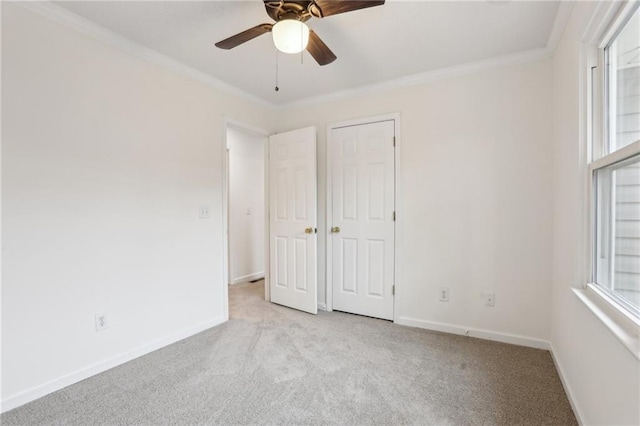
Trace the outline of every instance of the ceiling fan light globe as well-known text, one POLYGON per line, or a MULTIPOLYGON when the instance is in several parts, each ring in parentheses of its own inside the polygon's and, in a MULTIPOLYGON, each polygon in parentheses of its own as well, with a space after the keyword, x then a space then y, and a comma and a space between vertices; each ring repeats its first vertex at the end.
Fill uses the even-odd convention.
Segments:
POLYGON ((309 39, 309 29, 305 23, 294 19, 288 19, 277 22, 272 29, 272 34, 275 46, 280 51, 284 53, 298 53, 306 49, 309 39))

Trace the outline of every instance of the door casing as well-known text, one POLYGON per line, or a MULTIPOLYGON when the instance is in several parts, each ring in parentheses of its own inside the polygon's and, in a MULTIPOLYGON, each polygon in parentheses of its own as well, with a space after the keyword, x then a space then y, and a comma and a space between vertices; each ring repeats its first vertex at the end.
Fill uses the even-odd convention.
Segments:
POLYGON ((345 121, 328 123, 326 133, 326 198, 325 211, 326 225, 324 230, 325 236, 326 258, 325 265, 326 291, 326 311, 333 311, 333 269, 332 265, 333 253, 333 239, 330 232, 332 225, 333 198, 332 165, 334 142, 332 138, 332 130, 336 128, 360 125, 383 121, 393 121, 396 139, 395 152, 394 188, 395 192, 395 210, 396 214, 394 244, 395 248, 394 261, 394 279, 395 289, 393 322, 398 318, 398 306, 400 294, 399 285, 401 276, 398 262, 401 246, 397 243, 401 240, 402 224, 402 208, 400 172, 401 168, 401 150, 400 113, 391 113, 383 115, 361 118, 345 121))

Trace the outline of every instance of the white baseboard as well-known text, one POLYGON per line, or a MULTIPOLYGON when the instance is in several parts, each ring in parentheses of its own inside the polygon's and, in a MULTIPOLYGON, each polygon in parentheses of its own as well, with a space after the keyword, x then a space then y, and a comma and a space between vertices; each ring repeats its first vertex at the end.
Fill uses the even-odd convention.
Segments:
POLYGON ((535 348, 540 349, 551 350, 550 342, 546 340, 532 338, 524 336, 466 327, 443 323, 427 321, 406 317, 399 317, 394 321, 396 324, 426 329, 436 331, 460 335, 506 343, 535 348))
POLYGON ((239 277, 235 278, 231 280, 231 285, 233 285, 246 282, 255 280, 262 279, 266 276, 265 275, 264 271, 260 272, 259 272, 239 277))
POLYGON ((42 397, 46 395, 105 371, 166 346, 191 336, 225 322, 224 317, 219 317, 194 327, 189 328, 160 339, 127 352, 80 369, 56 379, 47 382, 6 398, 0 403, 0 412, 5 412, 42 397))
POLYGON ((556 369, 560 378, 563 387, 573 411, 574 414, 579 425, 585 425, 584 421, 577 404, 571 387, 565 377, 564 370, 555 352, 554 346, 550 342, 550 351, 556 369))

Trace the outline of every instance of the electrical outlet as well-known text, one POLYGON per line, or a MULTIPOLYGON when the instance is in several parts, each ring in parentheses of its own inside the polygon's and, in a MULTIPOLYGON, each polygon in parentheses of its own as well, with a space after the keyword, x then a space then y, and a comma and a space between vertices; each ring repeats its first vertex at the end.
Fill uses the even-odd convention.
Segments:
POLYGON ((107 317, 105 313, 98 313, 100 314, 95 314, 95 324, 96 332, 102 331, 108 328, 108 324, 107 317))
POLYGON ((493 307, 495 304, 495 294, 493 293, 487 293, 489 294, 485 294, 485 306, 488 306, 493 307))
POLYGON ((209 206, 200 206, 199 209, 199 218, 202 219, 209 219, 210 217, 209 206))
POLYGON ((445 287, 439 287, 439 301, 444 302, 448 302, 449 300, 449 289, 445 287))

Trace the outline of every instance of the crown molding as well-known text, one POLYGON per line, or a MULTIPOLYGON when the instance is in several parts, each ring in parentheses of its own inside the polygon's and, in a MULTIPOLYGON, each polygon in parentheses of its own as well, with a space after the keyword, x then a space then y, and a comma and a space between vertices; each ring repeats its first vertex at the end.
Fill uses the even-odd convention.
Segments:
POLYGON ((546 48, 538 48, 514 54, 489 59, 435 70, 403 77, 374 84, 346 90, 278 105, 277 109, 283 109, 295 107, 310 106, 328 102, 340 100, 357 96, 363 96, 392 90, 405 87, 415 86, 435 81, 501 67, 536 61, 549 58, 554 54, 546 48))
POLYGON ((373 84, 280 104, 275 104, 215 78, 208 74, 186 65, 168 56, 146 47, 48 1, 25 1, 16 3, 23 7, 91 37, 101 42, 175 72, 204 83, 217 90, 249 100, 268 108, 278 110, 304 106, 309 106, 353 97, 378 93, 400 88, 419 85, 439 80, 486 70, 550 58, 555 52, 574 7, 574 1, 561 1, 546 46, 517 53, 465 64, 433 70, 373 84))
POLYGON ((587 24, 584 29, 581 40, 584 44, 591 45, 596 45, 601 49, 606 47, 617 33, 621 26, 634 11, 638 6, 638 2, 630 0, 626 1, 611 2, 607 1, 599 1, 597 5, 594 9, 587 24))
POLYGON ((546 45, 546 49, 550 50, 554 54, 559 44, 575 5, 575 1, 563 1, 561 0, 556 15, 553 26, 546 45))
POLYGON ((134 56, 148 61, 169 70, 205 84, 221 92, 237 96, 252 101, 269 108, 274 108, 275 105, 263 99, 215 78, 208 74, 191 67, 173 58, 146 47, 95 23, 49 1, 20 1, 15 3, 22 7, 86 35, 96 40, 134 56))
POLYGON ((575 1, 560 1, 551 31, 545 47, 533 49, 517 53, 459 65, 443 68, 403 77, 357 88, 340 91, 279 105, 275 108, 284 109, 295 107, 310 106, 357 96, 363 96, 405 87, 414 86, 452 77, 465 75, 481 71, 545 59, 553 57, 563 34, 575 5, 575 1))

